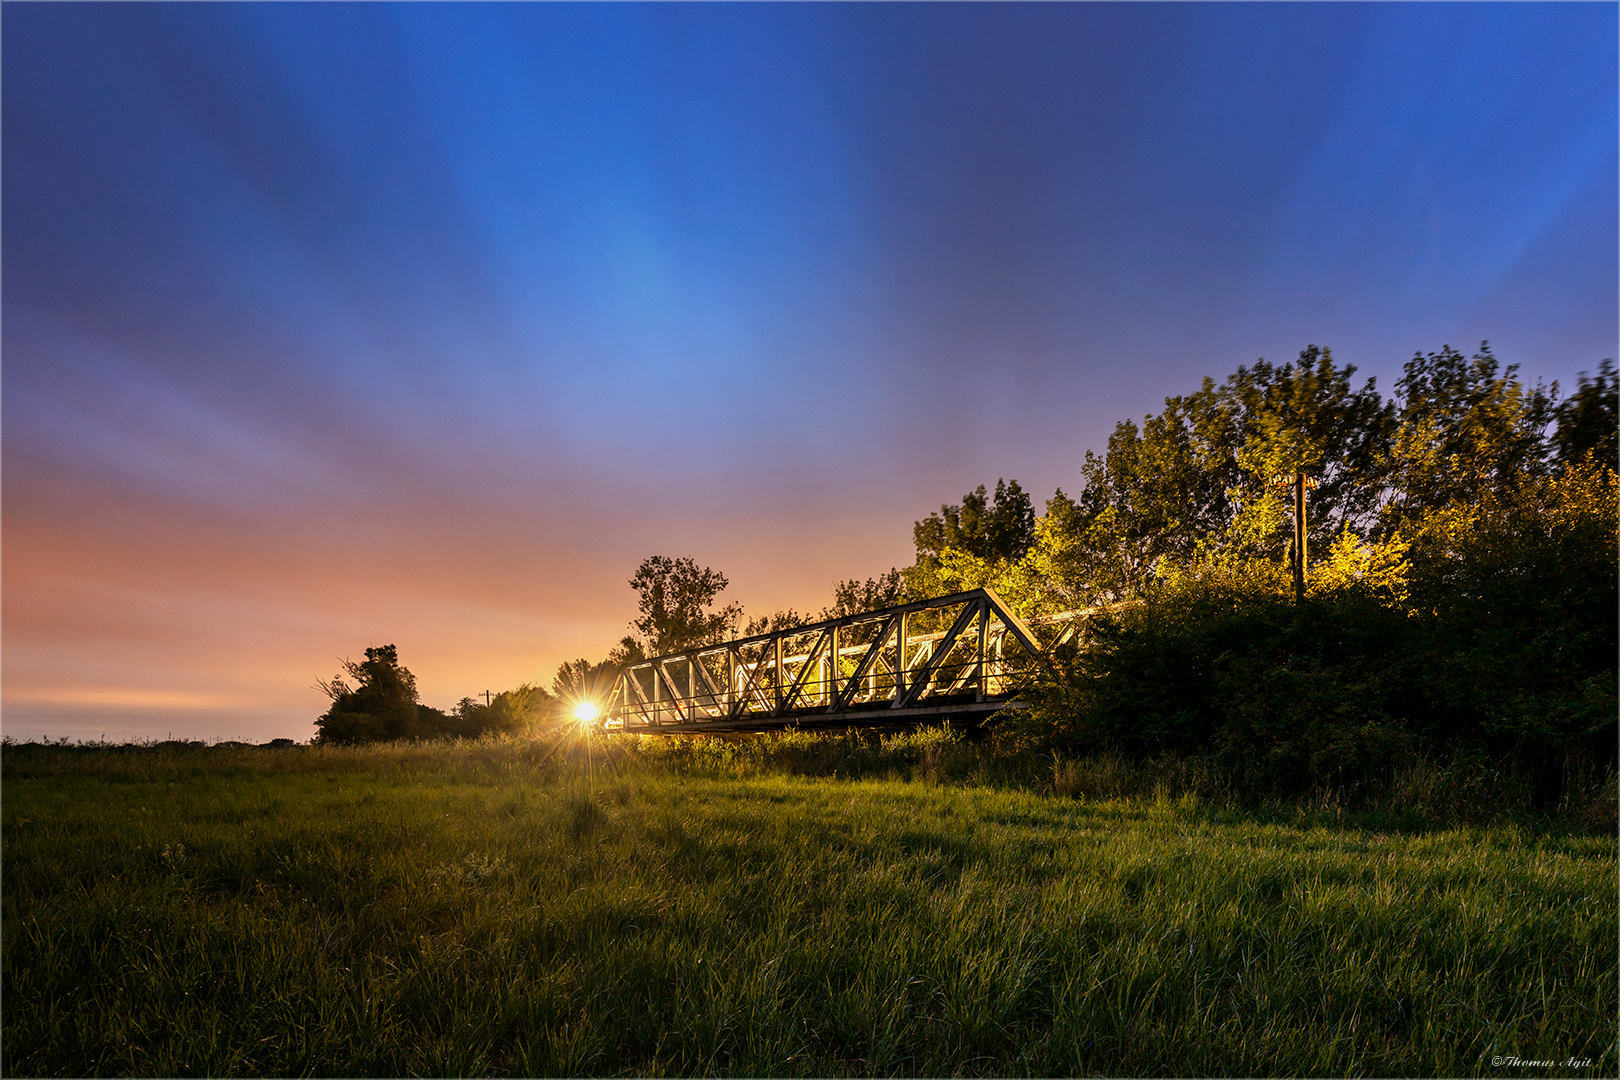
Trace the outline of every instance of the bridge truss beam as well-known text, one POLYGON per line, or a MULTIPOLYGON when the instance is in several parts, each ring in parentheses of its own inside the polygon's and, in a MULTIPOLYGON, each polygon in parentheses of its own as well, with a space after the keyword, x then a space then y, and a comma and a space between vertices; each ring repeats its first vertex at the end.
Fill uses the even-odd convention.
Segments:
MULTIPOLYGON (((653 733, 768 731, 785 728, 905 727, 931 720, 969 724, 1009 707, 1022 707, 1016 700, 1031 671, 1072 628, 1064 625, 1048 646, 992 589, 982 588, 653 658, 623 669, 603 713, 609 731, 653 733)), ((1042 620, 1042 624, 1065 623, 1079 612, 1042 620)))

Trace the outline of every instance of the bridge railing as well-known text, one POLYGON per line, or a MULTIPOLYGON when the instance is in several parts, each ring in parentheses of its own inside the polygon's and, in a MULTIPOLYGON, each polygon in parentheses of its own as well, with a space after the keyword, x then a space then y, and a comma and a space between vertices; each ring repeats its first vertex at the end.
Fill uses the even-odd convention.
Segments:
MULTIPOLYGON (((1021 690, 1033 661, 1042 660, 1054 641, 1043 647, 1034 627, 1018 617, 992 589, 984 588, 768 633, 654 658, 623 669, 603 714, 609 730, 629 731, 745 727, 863 715, 866 722, 957 710, 990 712, 1021 690)), ((1072 613, 1042 622, 1063 622, 1072 613)))

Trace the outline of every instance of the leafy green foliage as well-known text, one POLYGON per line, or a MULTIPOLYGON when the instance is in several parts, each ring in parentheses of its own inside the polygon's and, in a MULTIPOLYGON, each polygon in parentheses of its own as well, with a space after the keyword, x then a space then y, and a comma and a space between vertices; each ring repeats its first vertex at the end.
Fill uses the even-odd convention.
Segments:
POLYGON ((1277 564, 1211 565, 1167 577, 1142 594, 1142 604, 1092 619, 1088 648, 1071 655, 1065 676, 1052 681, 1025 724, 1041 725, 1057 743, 1082 753, 1116 749, 1134 755, 1214 752, 1236 782, 1262 791, 1295 791, 1314 786, 1353 790, 1382 781, 1417 744, 1458 753, 1473 747, 1508 756, 1535 777, 1541 803, 1556 803, 1566 771, 1579 760, 1613 761, 1617 574, 1615 472, 1590 460, 1559 477, 1526 478, 1474 505, 1453 504, 1446 515, 1431 515, 1414 544, 1359 545, 1347 536, 1338 554, 1350 567, 1337 578, 1323 573, 1306 603, 1288 600, 1277 564))
POLYGON ((1167 399, 1162 414, 1118 424, 1102 457, 1088 451, 1083 467, 1085 488, 1077 501, 1058 493, 1056 528, 1042 534, 1048 548, 1061 549, 1072 568, 1069 578, 1090 581, 1082 591, 1095 601, 1117 601, 1136 596, 1168 566, 1212 558, 1280 558, 1286 541, 1291 505, 1277 478, 1303 471, 1313 484, 1310 544, 1325 544, 1345 528, 1366 526, 1378 503, 1377 469, 1390 437, 1393 411, 1379 399, 1373 380, 1353 388, 1354 366, 1337 367, 1329 350, 1312 346, 1302 351, 1296 364, 1243 366, 1221 386, 1207 378, 1197 393, 1167 399))
POLYGON ((1299 605, 1285 598, 1273 583, 1216 573, 1156 590, 1146 604, 1096 619, 1090 647, 1077 655, 1067 677, 1051 685, 1030 720, 1049 723, 1059 742, 1074 752, 1122 751, 1133 756, 1211 753, 1239 789, 1266 792, 1303 791, 1315 786, 1354 790, 1386 778, 1412 743, 1397 719, 1408 626, 1404 616, 1364 597, 1312 598, 1299 605))
POLYGON ((647 655, 658 656, 722 640, 735 629, 742 614, 741 606, 733 604, 712 612, 710 607, 729 582, 723 573, 707 568, 699 568, 692 558, 670 558, 654 555, 642 561, 629 585, 640 593, 638 605, 641 615, 632 625, 647 643, 644 648, 647 655))
POLYGON ((1470 361, 1450 347, 1409 360, 1397 389, 1400 394, 1399 429, 1390 452, 1386 480, 1389 490, 1382 523, 1384 529, 1420 527, 1424 516, 1452 505, 1473 503, 1522 479, 1546 474, 1546 428, 1553 418, 1556 389, 1526 388, 1515 378, 1517 364, 1502 370, 1484 342, 1470 361))
POLYGON ((443 713, 419 704, 415 678, 409 670, 399 664, 396 646, 390 645, 366 649, 364 662, 342 661, 342 671, 330 680, 321 680, 316 685, 332 699, 332 707, 316 721, 318 742, 342 744, 421 737, 440 732, 446 719, 443 713), (345 675, 356 681, 352 687, 346 680, 345 675))
POLYGON ((1081 495, 1054 494, 1020 559, 988 558, 970 546, 951 547, 940 516, 918 523, 919 559, 906 578, 919 596, 990 584, 1027 617, 1102 604, 1060 678, 1048 680, 1038 707, 1016 725, 1071 751, 1214 755, 1234 783, 1255 791, 1364 790, 1377 785, 1417 746, 1447 754, 1489 753, 1531 778, 1543 804, 1556 803, 1566 775, 1615 759, 1617 578, 1616 379, 1610 362, 1560 407, 1555 386, 1527 388, 1482 345, 1471 359, 1448 347, 1410 360, 1391 403, 1314 345, 1281 367, 1261 361, 1190 395, 1167 399, 1162 414, 1118 425, 1103 456, 1087 454, 1081 495), (1294 510, 1280 477, 1308 477, 1308 597, 1295 603, 1284 571, 1294 510))
POLYGON ((1228 529, 1231 554, 1268 557, 1277 553, 1276 537, 1285 524, 1287 496, 1277 480, 1300 471, 1311 481, 1310 546, 1323 544, 1345 529, 1365 527, 1378 503, 1377 486, 1372 482, 1391 435, 1393 409, 1381 401, 1371 378, 1358 390, 1352 389, 1353 366, 1337 367, 1328 349, 1311 346, 1301 352, 1297 363, 1275 368, 1261 360, 1251 369, 1240 368, 1225 386, 1227 398, 1235 402, 1243 443, 1234 451, 1240 474, 1237 511, 1228 529))
POLYGON ((516 734, 526 732, 549 720, 554 710, 551 697, 541 688, 523 684, 513 690, 503 691, 483 703, 471 698, 462 698, 443 726, 444 733, 455 737, 468 738, 516 734))
POLYGON ((1557 407, 1557 428, 1554 438, 1558 463, 1566 466, 1582 461, 1589 453, 1599 462, 1620 465, 1620 384, 1614 360, 1603 360, 1596 378, 1589 378, 1585 372, 1580 373, 1576 391, 1557 407))
POLYGON ((1018 591, 1019 585, 1007 579, 1026 560, 1036 541, 1037 523, 1031 502, 1017 481, 998 480, 994 501, 989 501, 983 484, 966 496, 960 506, 943 505, 941 511, 913 524, 917 561, 900 572, 904 595, 926 598, 988 586, 1018 591))
POLYGON ((988 496, 984 484, 965 495, 960 505, 947 505, 914 525, 914 538, 919 559, 937 558, 948 550, 959 550, 984 560, 1015 561, 1024 555, 1033 540, 1035 516, 1031 501, 1017 481, 998 480, 993 498, 988 496))
POLYGON ((1429 517, 1413 546, 1413 620, 1425 630, 1422 684, 1433 704, 1425 729, 1465 727, 1492 745, 1512 750, 1543 773, 1547 799, 1556 795, 1561 760, 1571 753, 1613 760, 1615 722, 1616 609, 1620 494, 1614 469, 1589 457, 1558 477, 1521 477, 1473 503, 1456 503, 1429 517))
POLYGON ((867 580, 851 579, 838 582, 834 589, 833 603, 822 611, 819 619, 828 620, 859 614, 904 603, 913 598, 908 590, 903 572, 897 567, 867 580))
POLYGON ((341 745, 388 741, 439 738, 471 738, 528 732, 550 714, 550 699, 544 690, 526 684, 494 696, 485 703, 464 697, 450 714, 419 703, 414 675, 399 663, 396 646, 390 645, 366 649, 364 662, 342 661, 343 671, 329 680, 320 680, 315 685, 333 699, 332 708, 317 720, 317 743, 341 745), (344 675, 356 682, 351 687, 344 675))
POLYGON ((790 608, 773 612, 768 615, 749 618, 742 628, 741 636, 747 637, 791 629, 811 623, 811 618, 790 608))

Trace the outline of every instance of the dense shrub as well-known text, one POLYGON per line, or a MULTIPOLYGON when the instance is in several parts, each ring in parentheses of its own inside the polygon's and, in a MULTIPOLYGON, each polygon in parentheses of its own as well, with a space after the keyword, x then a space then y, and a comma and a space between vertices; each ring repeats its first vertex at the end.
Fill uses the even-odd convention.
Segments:
POLYGON ((1530 478, 1467 507, 1454 504, 1425 521, 1398 591, 1359 588, 1353 580, 1295 602, 1264 566, 1218 566, 1166 579, 1136 606, 1094 619, 1085 649, 1074 651, 1019 727, 1070 753, 1118 752, 1137 759, 1160 754, 1210 755, 1243 790, 1283 792, 1318 787, 1355 792, 1386 784, 1415 751, 1448 757, 1484 753, 1526 778, 1534 805, 1549 809, 1562 799, 1569 771, 1613 765, 1615 752, 1616 512, 1614 472, 1590 461, 1558 477, 1530 478))

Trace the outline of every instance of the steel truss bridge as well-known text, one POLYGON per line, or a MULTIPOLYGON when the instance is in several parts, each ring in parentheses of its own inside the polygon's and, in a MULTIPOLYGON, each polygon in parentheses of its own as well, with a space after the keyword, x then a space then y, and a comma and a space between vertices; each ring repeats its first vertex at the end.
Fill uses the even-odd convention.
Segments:
POLYGON ((655 734, 745 732, 856 727, 905 728, 933 721, 971 728, 1002 709, 1024 707, 1017 699, 1038 665, 1080 625, 1081 611, 1025 622, 988 587, 660 656, 623 669, 602 713, 608 731, 655 734))

